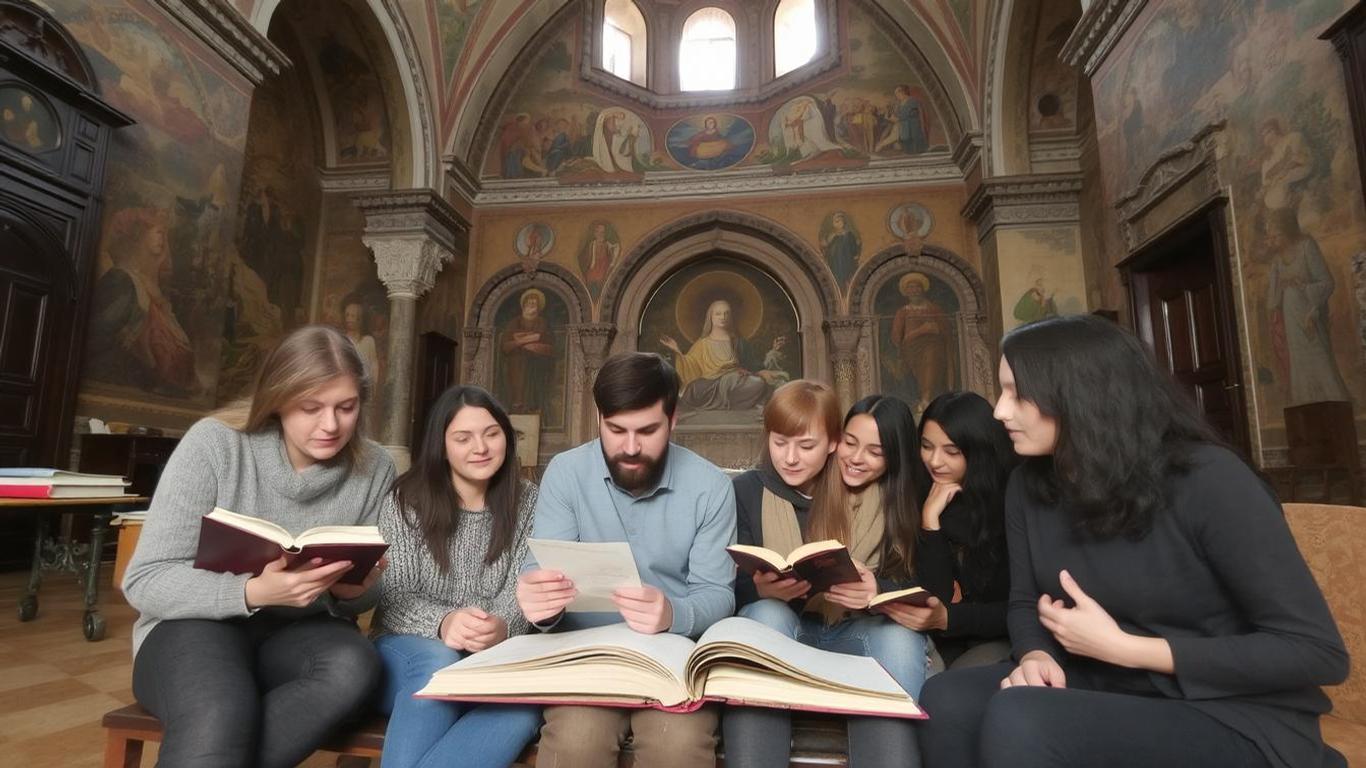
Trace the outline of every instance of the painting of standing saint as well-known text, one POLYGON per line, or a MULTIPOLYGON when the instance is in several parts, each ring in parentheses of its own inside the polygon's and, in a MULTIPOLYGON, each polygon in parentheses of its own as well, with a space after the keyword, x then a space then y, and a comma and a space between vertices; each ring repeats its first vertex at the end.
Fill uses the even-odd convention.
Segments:
POLYGON ((721 255, 691 263, 668 276, 654 293, 641 318, 640 349, 664 354, 677 367, 682 385, 679 406, 681 424, 751 424, 760 418, 762 408, 774 389, 789 380, 800 376, 803 369, 798 338, 798 320, 790 297, 771 276, 754 267, 721 255))
POLYGON ((565 398, 567 363, 565 331, 569 316, 566 304, 558 294, 541 288, 529 287, 511 295, 500 305, 495 315, 496 338, 495 357, 495 394, 511 413, 539 414, 541 428, 550 430, 561 429, 565 426, 565 398))
POLYGON ((958 355, 958 324, 959 298, 947 283, 935 276, 919 271, 911 271, 883 283, 875 296, 874 306, 878 321, 881 391, 901 397, 919 414, 935 396, 960 387, 958 355))

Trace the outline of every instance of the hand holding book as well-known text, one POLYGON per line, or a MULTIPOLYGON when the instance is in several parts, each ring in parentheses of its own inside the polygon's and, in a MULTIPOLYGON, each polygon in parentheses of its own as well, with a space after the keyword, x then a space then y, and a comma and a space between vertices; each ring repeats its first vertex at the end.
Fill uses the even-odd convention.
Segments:
POLYGON ((262 572, 247 581, 245 589, 245 600, 248 608, 254 609, 270 606, 305 607, 311 604, 354 566, 348 561, 323 562, 322 558, 317 558, 289 567, 287 556, 283 556, 264 566, 262 572))
POLYGON ((899 602, 894 599, 870 605, 869 611, 884 614, 902 626, 916 631, 947 630, 947 608, 939 599, 917 588, 906 600, 899 602), (918 605, 910 601, 912 597, 925 599, 924 605, 918 605))

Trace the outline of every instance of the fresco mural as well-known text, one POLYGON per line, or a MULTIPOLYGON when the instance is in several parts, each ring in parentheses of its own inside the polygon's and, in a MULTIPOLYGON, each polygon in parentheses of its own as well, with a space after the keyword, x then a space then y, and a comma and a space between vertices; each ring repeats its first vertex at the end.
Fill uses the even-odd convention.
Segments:
POLYGON ((249 101, 245 84, 204 63, 212 55, 154 11, 146 15, 122 3, 55 0, 47 5, 83 47, 106 99, 138 121, 117 133, 107 164, 102 232, 98 254, 81 394, 100 397, 103 417, 137 422, 179 420, 185 408, 206 410, 213 406, 226 290, 226 258, 230 251, 249 101))
POLYGON ((836 210, 826 215, 822 222, 819 234, 821 250, 841 289, 847 291, 851 280, 859 267, 862 247, 862 239, 851 216, 846 211, 836 210))
POLYGON ((1231 194, 1255 376, 1255 390, 1264 429, 1279 429, 1283 407, 1317 399, 1353 398, 1359 407, 1366 377, 1350 286, 1350 261, 1366 237, 1366 225, 1339 59, 1316 35, 1351 4, 1343 0, 1223 2, 1168 0, 1147 6, 1095 79, 1099 146, 1104 168, 1121 170, 1107 175, 1106 193, 1111 203, 1132 186, 1162 151, 1190 138, 1199 128, 1220 119, 1227 119, 1221 164, 1232 184, 1231 194))
POLYGON ((763 406, 775 388, 803 372, 798 333, 798 320, 790 297, 772 277, 751 265, 723 256, 713 256, 691 262, 666 278, 652 296, 642 315, 639 348, 668 356, 678 370, 683 385, 679 402, 679 424, 713 424, 752 423, 760 418, 763 406))
MULTIPOLYGON (((317 103, 292 71, 259 85, 253 97, 236 224, 235 247, 228 257, 228 283, 217 399, 224 403, 247 394, 265 353, 288 331, 308 321, 310 287, 321 197, 315 164, 317 156, 311 122, 300 115, 299 106, 317 103)), ((281 48, 295 61, 301 54, 287 36, 281 48)))
POLYGON ((887 225, 892 234, 902 242, 908 254, 915 255, 921 252, 926 238, 934 228, 934 217, 926 207, 918 203, 906 203, 897 206, 890 210, 887 220, 887 225))
POLYGON ((448 84, 451 80, 465 42, 474 20, 480 9, 481 0, 436 0, 430 4, 434 9, 436 22, 435 27, 439 32, 441 59, 441 72, 448 84))
POLYGON ((936 395, 961 387, 958 347, 960 299, 951 287, 937 276, 918 270, 912 270, 888 279, 875 294, 873 307, 877 320, 879 347, 879 391, 902 397, 919 415, 936 395))
POLYGON ((602 289, 612 269, 621 258, 621 241, 616 229, 610 222, 598 220, 590 223, 586 229, 578 254, 577 261, 581 276, 594 302, 599 299, 602 289))
POLYGON ((1058 315, 1078 314, 1088 310, 1082 298, 1085 294, 1085 278, 1076 228, 1057 227, 1038 229, 1012 229, 998 234, 998 247, 1009 256, 1010 268, 1001 270, 999 281, 1003 314, 1003 330, 1010 330, 1020 325, 1058 315))
POLYGON ((59 148, 61 139, 60 127, 54 113, 41 96, 20 85, 8 84, 0 88, 0 139, 27 152, 36 153, 59 148))
POLYGON ((565 397, 567 382, 567 351, 565 329, 569 321, 568 307, 558 294, 548 289, 529 287, 509 295, 497 309, 494 321, 497 334, 495 357, 495 394, 510 413, 538 414, 542 430, 564 429, 565 424, 565 397))
POLYGON ((666 144, 670 157, 682 166, 694 170, 718 170, 733 166, 744 160, 755 144, 755 133, 753 127, 743 118, 735 115, 718 113, 684 118, 673 125, 666 135, 666 144))
POLYGON ((776 174, 862 167, 874 159, 899 159, 948 150, 948 136, 924 86, 887 33, 854 4, 840 4, 848 31, 847 52, 849 66, 813 81, 811 92, 730 113, 703 112, 678 118, 647 118, 623 106, 609 103, 577 78, 578 29, 569 29, 547 45, 509 101, 490 144, 483 175, 508 179, 552 177, 567 184, 640 181, 647 172, 670 170, 719 170, 756 165, 769 165, 776 174))
POLYGON ((538 222, 533 222, 525 225, 518 230, 514 242, 514 248, 524 270, 529 273, 534 272, 542 259, 546 257, 553 247, 555 240, 554 230, 546 224, 538 222))

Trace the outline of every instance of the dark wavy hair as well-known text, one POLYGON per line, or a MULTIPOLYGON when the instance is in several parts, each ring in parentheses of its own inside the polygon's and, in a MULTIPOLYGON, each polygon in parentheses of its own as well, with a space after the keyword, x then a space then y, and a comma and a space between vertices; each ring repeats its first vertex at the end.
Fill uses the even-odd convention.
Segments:
MULTIPOLYGON (((1004 497, 1009 475, 1019 462, 1008 433, 994 417, 992 404, 974 392, 946 392, 935 398, 921 415, 919 436, 923 439, 925 424, 934 421, 961 453, 967 464, 960 491, 950 503, 949 508, 966 515, 973 535, 964 550, 958 553, 963 572, 972 583, 963 585, 965 595, 979 594, 998 567, 1005 552, 1004 497)), ((933 479, 923 461, 915 461, 914 465, 922 508, 929 494, 933 479)))
MULTIPOLYGON (((846 413, 843 424, 845 428, 856 415, 866 414, 872 417, 877 426, 886 468, 878 482, 881 490, 884 518, 884 529, 879 556, 879 573, 886 576, 909 577, 914 573, 915 549, 920 527, 919 484, 910 464, 918 462, 918 435, 914 414, 905 402, 895 397, 875 394, 859 400, 846 413)), ((847 490, 842 483, 834 483, 840 493, 822 493, 813 505, 813 513, 808 523, 809 539, 836 538, 848 542, 847 490)))
POLYGON ((1134 336, 1108 320, 1090 314, 1046 319, 1011 330, 1002 341, 1003 355, 1014 376, 1017 397, 1036 405, 1044 415, 1057 421, 1057 441, 1051 456, 1026 458, 1021 468, 1027 494, 1037 502, 1060 505, 1073 516, 1078 528, 1098 538, 1123 536, 1139 540, 1151 530, 1154 516, 1168 509, 1168 478, 1190 471, 1192 449, 1201 444, 1224 445, 1192 402, 1158 366, 1149 350, 1134 336))
POLYGON ((450 539, 458 529, 461 511, 446 454, 446 431, 456 414, 465 406, 487 410, 506 436, 506 454, 503 463, 490 479, 485 497, 492 524, 490 537, 484 558, 485 565, 493 564, 510 546, 517 528, 520 466, 516 452, 516 434, 505 410, 489 392, 476 386, 456 385, 445 390, 432 406, 428 414, 421 444, 410 468, 395 480, 396 499, 405 521, 419 532, 442 573, 450 569, 450 539))

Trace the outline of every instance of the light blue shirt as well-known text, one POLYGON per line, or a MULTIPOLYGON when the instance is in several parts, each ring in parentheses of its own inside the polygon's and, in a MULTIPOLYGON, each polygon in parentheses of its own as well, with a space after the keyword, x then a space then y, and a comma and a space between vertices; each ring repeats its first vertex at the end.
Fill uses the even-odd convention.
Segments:
MULTIPOLYGON (((598 439, 553 457, 542 476, 533 527, 533 538, 590 542, 628 542, 643 583, 661 589, 674 609, 670 632, 695 638, 714 623, 734 612, 734 564, 725 548, 736 541, 736 510, 732 483, 717 467, 690 450, 670 442, 659 484, 637 497, 618 487, 612 479, 598 439)), ((556 629, 577 629, 623 621, 619 613, 565 613, 556 629)), ((525 570, 537 567, 534 558, 529 555, 525 570)))

